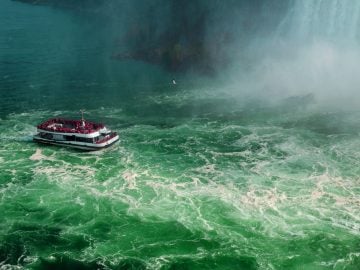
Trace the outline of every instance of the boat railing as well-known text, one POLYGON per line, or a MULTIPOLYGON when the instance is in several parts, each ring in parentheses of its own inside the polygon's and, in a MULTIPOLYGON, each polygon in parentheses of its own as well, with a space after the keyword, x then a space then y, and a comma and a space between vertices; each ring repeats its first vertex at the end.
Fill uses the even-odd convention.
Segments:
POLYGON ((102 124, 94 123, 86 121, 85 120, 84 125, 81 120, 70 120, 62 119, 54 118, 56 119, 51 119, 37 126, 38 129, 50 131, 54 132, 71 133, 89 134, 100 130, 106 127, 102 124), (63 127, 65 126, 64 125, 69 125, 73 127, 63 127), (59 126, 56 124, 62 125, 63 125, 63 126, 59 126))

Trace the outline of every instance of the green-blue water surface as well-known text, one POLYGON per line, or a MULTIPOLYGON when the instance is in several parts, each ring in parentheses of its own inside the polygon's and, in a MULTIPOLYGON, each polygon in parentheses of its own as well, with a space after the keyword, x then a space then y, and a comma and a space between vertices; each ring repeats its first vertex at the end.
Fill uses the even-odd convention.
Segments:
POLYGON ((232 92, 227 92, 206 80, 196 81, 184 78, 175 86, 170 84, 172 75, 154 66, 134 61, 115 61, 111 59, 112 43, 106 26, 88 17, 49 8, 2 0, 0 6, 0 269, 360 269, 360 138, 360 113, 298 108, 262 106, 241 100, 232 92), (52 116, 78 117, 80 108, 86 108, 88 119, 105 122, 112 129, 119 131, 121 141, 113 147, 99 152, 81 152, 63 148, 36 145, 31 139, 38 123, 52 116))

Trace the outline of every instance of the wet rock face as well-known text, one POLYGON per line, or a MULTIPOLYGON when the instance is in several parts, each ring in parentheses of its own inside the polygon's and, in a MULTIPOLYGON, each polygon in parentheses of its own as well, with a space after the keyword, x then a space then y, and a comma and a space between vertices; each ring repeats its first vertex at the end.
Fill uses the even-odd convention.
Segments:
POLYGON ((120 59, 129 58, 146 61, 162 65, 168 69, 174 71, 183 71, 193 67, 194 68, 206 72, 210 72, 213 67, 213 62, 211 53, 206 43, 206 29, 207 19, 209 15, 209 8, 200 4, 202 1, 193 1, 192 3, 185 1, 171 1, 169 5, 163 6, 159 9, 154 5, 143 8, 145 16, 140 16, 129 20, 125 34, 122 38, 121 42, 128 45, 128 50, 114 54, 114 58, 120 59), (144 18, 147 23, 144 24, 144 18))
MULTIPOLYGON (((234 57, 234 53, 241 51, 238 47, 244 47, 249 40, 249 36, 253 36, 260 31, 260 22, 270 21, 263 11, 267 2, 263 0, 249 1, 242 1, 194 0, 190 1, 184 0, 157 0, 144 4, 144 1, 134 1, 129 9, 131 16, 125 23, 125 33, 121 38, 118 44, 126 44, 128 50, 120 50, 112 55, 117 59, 133 59, 142 60, 161 65, 172 71, 181 71, 194 70, 202 73, 213 74, 227 66, 234 57)), ((282 3, 279 7, 286 6, 282 3)), ((281 9, 275 5, 275 9, 281 9)))

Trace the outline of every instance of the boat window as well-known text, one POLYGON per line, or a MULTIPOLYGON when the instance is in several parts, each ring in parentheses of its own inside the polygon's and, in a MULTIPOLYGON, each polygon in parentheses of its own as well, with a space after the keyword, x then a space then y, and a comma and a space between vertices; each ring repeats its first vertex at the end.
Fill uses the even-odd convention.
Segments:
POLYGON ((43 137, 47 139, 53 139, 53 135, 48 133, 45 133, 43 137))
POLYGON ((64 136, 65 138, 65 140, 70 141, 75 141, 75 136, 73 135, 71 136, 64 136))
POLYGON ((80 137, 76 137, 76 141, 80 142, 93 143, 93 138, 86 138, 80 137))

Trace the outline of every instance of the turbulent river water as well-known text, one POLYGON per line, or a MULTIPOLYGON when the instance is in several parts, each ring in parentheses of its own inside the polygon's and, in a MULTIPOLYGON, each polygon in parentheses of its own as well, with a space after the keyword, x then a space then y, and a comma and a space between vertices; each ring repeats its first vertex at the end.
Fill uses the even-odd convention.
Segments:
POLYGON ((180 78, 177 85, 170 85, 172 76, 159 68, 135 61, 115 62, 107 55, 112 44, 101 38, 91 39, 91 34, 98 25, 96 21, 49 8, 31 6, 4 0, 0 6, 0 269, 360 269, 360 112, 319 109, 316 105, 303 106, 292 99, 287 99, 275 106, 256 101, 240 99, 237 95, 205 80, 180 78), (38 123, 52 116, 78 117, 81 108, 86 108, 88 119, 101 121, 119 132, 121 141, 113 147, 99 152, 81 152, 62 148, 37 145, 31 139, 38 123))

